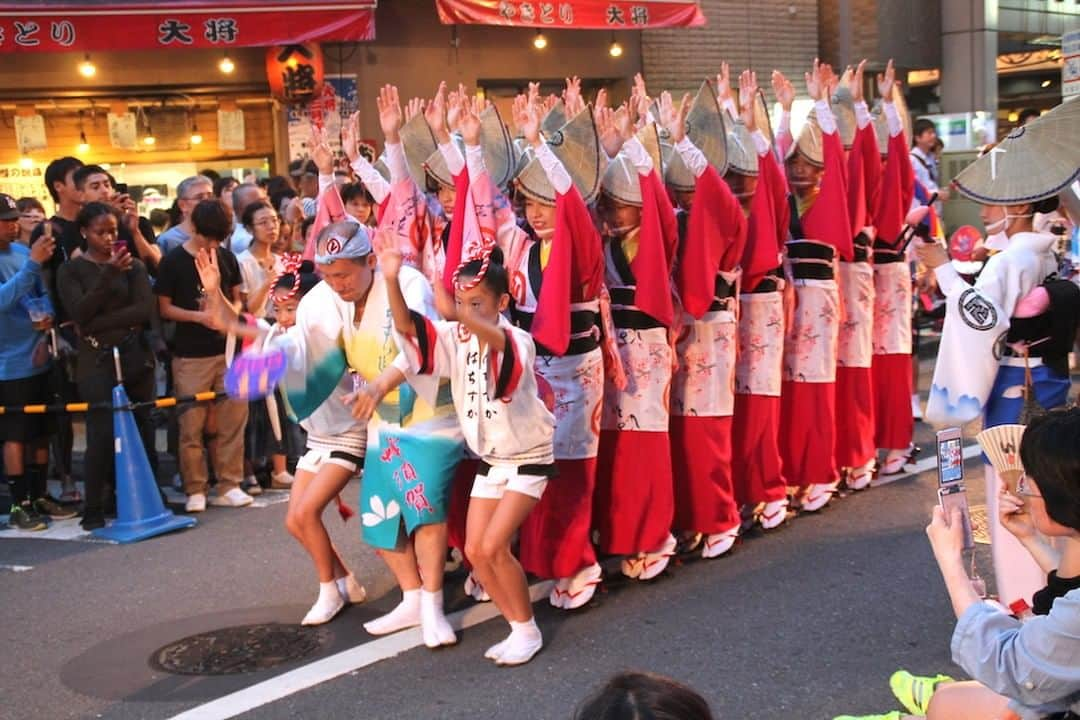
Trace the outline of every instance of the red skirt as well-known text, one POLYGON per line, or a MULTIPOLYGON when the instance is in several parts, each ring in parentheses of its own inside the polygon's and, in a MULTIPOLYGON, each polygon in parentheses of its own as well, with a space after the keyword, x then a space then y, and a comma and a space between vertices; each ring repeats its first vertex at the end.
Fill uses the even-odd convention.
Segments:
POLYGON ((519 529, 519 558, 524 570, 542 579, 558 579, 571 577, 584 568, 594 564, 597 560, 590 536, 597 463, 596 458, 569 460, 556 460, 559 475, 548 483, 541 499, 519 529))
POLYGON ((781 398, 773 396, 735 394, 735 417, 732 430, 732 459, 735 499, 738 505, 754 505, 784 499, 786 495, 786 485, 778 442, 780 419, 781 398))
POLYGON ((598 458, 596 492, 593 508, 594 527, 599 533, 599 547, 603 553, 625 555, 656 550, 662 546, 670 533, 674 512, 673 487, 669 435, 665 432, 601 430, 598 458))
POLYGON ((670 432, 675 501, 674 527, 678 529, 711 534, 729 530, 741 522, 734 495, 732 472, 732 417, 692 417, 671 415, 670 432))
POLYGON ((466 534, 466 522, 470 496, 478 468, 479 461, 475 459, 464 459, 458 465, 452 484, 447 518, 448 530, 448 545, 458 549, 464 558, 466 534))
POLYGON ((912 441, 914 430, 914 421, 912 413, 911 398, 913 393, 912 372, 912 356, 908 354, 873 355, 872 371, 874 384, 873 393, 875 408, 875 448, 888 449, 906 449, 912 441))
POLYGON ((835 383, 815 383, 784 381, 782 388, 780 426, 780 448, 786 478, 789 486, 804 488, 812 485, 833 483, 839 478, 834 457, 835 435, 835 383))
POLYGON ((838 366, 836 370, 836 428, 835 461, 838 467, 861 467, 876 458, 875 429, 873 394, 873 381, 871 368, 838 366))

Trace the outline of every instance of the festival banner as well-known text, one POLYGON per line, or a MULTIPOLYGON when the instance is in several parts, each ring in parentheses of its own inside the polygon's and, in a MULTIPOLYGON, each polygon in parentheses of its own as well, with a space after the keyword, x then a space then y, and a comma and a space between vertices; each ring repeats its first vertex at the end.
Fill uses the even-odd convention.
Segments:
POLYGON ((375 38, 375 8, 378 0, 269 0, 236 2, 204 0, 183 0, 166 3, 150 3, 145 0, 44 0, 28 1, 0 4, 0 53, 166 49, 173 48, 217 48, 286 45, 315 41, 369 41, 375 38))
POLYGON ((563 29, 584 29, 629 30, 668 27, 696 27, 705 25, 706 20, 698 2, 683 0, 647 0, 625 1, 601 0, 555 0, 548 2, 532 0, 435 0, 440 19, 443 24, 478 24, 563 29))

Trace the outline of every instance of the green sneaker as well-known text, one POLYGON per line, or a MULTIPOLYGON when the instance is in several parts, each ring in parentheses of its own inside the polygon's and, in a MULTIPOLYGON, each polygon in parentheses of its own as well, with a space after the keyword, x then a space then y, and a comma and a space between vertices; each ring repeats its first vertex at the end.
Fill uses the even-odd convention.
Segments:
POLYGON ((19 505, 13 505, 10 510, 8 521, 9 528, 24 531, 40 531, 44 530, 48 527, 46 522, 29 508, 25 508, 19 505))
POLYGON ((915 676, 905 670, 898 670, 890 677, 889 684, 894 695, 909 713, 924 717, 931 698, 937 686, 944 682, 955 682, 953 678, 945 675, 938 675, 934 677, 915 676))
POLYGON ((901 720, 902 716, 899 711, 892 711, 892 712, 885 714, 858 716, 851 716, 847 715, 837 716, 832 720, 901 720))

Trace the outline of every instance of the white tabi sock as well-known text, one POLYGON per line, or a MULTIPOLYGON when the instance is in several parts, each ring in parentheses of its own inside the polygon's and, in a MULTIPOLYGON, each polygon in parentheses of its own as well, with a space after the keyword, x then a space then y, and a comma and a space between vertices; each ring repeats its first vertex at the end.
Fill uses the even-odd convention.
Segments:
POLYGON ((528 663, 543 646, 542 634, 535 621, 534 616, 525 622, 518 622, 510 621, 511 631, 510 635, 502 644, 501 651, 495 659, 496 664, 510 666, 528 663))
POLYGON ((420 615, 420 607, 421 589, 403 591, 401 602, 389 613, 364 624, 364 630, 373 635, 383 635, 388 634, 419 625, 421 620, 420 615))
POLYGON ((325 623, 332 619, 345 606, 345 599, 341 594, 335 581, 320 583, 319 597, 302 621, 301 625, 317 625, 325 623))
POLYGON ((426 647, 433 648, 456 643, 457 639, 453 629, 445 616, 443 606, 443 590, 431 592, 422 589, 420 597, 420 609, 422 633, 426 647))

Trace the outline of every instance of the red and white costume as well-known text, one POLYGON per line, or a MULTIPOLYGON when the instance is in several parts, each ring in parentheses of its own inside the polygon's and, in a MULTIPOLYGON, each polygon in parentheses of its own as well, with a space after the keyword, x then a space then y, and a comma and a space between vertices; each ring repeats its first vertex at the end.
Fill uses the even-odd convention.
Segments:
POLYGON ((913 173, 900 120, 893 103, 883 103, 890 133, 888 151, 875 210, 875 224, 878 230, 874 256, 875 299, 872 373, 874 382, 875 432, 876 447, 892 450, 903 450, 911 446, 914 424, 911 406, 912 384, 911 354, 912 350, 912 287, 910 271, 900 241, 905 216, 911 205, 914 192, 913 173))
POLYGON ((669 400, 673 358, 667 332, 674 322, 670 283, 670 272, 677 241, 676 218, 662 181, 643 145, 635 138, 628 141, 608 172, 622 172, 626 181, 639 183, 641 203, 641 225, 622 237, 609 239, 605 246, 606 283, 610 293, 618 350, 628 383, 621 391, 610 376, 606 380, 598 459, 597 490, 594 500, 594 526, 599 534, 599 548, 605 553, 634 556, 623 563, 624 574, 647 580, 663 570, 676 544, 670 532, 674 512, 669 425, 669 400))
POLYGON ((798 218, 792 217, 792 238, 787 244, 787 265, 793 281, 795 305, 786 332, 784 351, 780 445, 787 482, 802 496, 802 507, 807 510, 818 509, 828 502, 839 479, 834 454, 835 438, 835 379, 840 305, 833 267, 836 255, 848 260, 852 259, 852 237, 848 210, 844 153, 834 117, 827 101, 818 101, 815 106, 817 120, 821 127, 824 169, 817 196, 798 218))
POLYGON ((736 316, 738 269, 746 239, 746 221, 740 204, 720 175, 687 137, 674 147, 696 178, 693 203, 680 244, 676 283, 682 306, 676 347, 677 365, 672 382, 670 432, 675 498, 675 529, 704 534, 703 556, 716 557, 731 549, 739 532, 741 521, 734 494, 731 459, 737 331, 736 316))
POLYGON ((837 466, 847 472, 847 487, 855 489, 866 487, 870 480, 876 455, 872 373, 871 375, 874 301, 875 291, 871 251, 873 231, 869 209, 880 179, 880 162, 876 137, 871 117, 865 103, 861 101, 855 104, 857 126, 853 146, 848 156, 848 207, 854 244, 852 261, 840 261, 837 267, 842 312, 839 328, 836 379, 836 421, 835 458, 837 466))
POLYGON ((583 199, 560 161, 545 142, 535 151, 555 192, 556 225, 550 240, 530 239, 510 258, 511 288, 515 302, 512 315, 516 325, 531 332, 536 343, 536 373, 547 381, 554 395, 555 432, 554 453, 559 475, 548 484, 546 492, 519 530, 519 558, 525 570, 539 577, 558 580, 549 598, 552 605, 566 609, 578 608, 590 600, 602 575, 590 537, 603 395, 603 360, 600 345, 599 297, 603 282, 603 245, 583 199))

